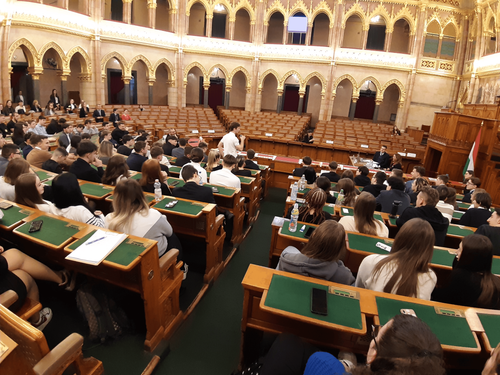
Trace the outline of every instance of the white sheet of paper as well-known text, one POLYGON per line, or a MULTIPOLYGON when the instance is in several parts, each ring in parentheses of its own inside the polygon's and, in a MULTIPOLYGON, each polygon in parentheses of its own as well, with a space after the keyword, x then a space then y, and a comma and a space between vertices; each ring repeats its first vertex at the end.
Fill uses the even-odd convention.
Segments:
POLYGON ((96 230, 96 232, 86 241, 65 258, 67 259, 93 265, 98 265, 128 236, 122 233, 109 232, 101 230, 96 230))

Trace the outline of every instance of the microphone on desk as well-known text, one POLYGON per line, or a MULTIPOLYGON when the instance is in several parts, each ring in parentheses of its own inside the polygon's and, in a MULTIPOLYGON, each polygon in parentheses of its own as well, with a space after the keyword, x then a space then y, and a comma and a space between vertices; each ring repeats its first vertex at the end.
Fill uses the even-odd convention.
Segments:
POLYGON ((401 205, 402 202, 400 201, 394 201, 392 207, 391 212, 389 216, 391 218, 396 218, 397 213, 400 205, 401 205))

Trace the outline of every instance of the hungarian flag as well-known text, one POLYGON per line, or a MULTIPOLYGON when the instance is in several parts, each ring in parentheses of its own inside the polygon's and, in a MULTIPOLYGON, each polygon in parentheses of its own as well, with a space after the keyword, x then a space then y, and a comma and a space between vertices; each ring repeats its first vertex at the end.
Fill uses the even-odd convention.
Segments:
POLYGON ((474 171, 474 167, 476 163, 479 148, 481 133, 481 128, 480 128, 475 141, 473 145, 469 155, 463 171, 463 176, 467 172, 465 171, 470 170, 474 171))

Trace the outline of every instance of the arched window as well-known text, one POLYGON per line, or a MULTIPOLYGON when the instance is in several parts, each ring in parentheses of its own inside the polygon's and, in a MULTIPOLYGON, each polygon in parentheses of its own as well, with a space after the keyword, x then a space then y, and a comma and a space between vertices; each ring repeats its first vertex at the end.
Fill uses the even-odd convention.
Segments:
POLYGON ((188 34, 193 35, 202 36, 206 36, 206 11, 204 6, 200 3, 196 3, 191 6, 189 20, 189 27, 188 34))
POLYGON ((491 17, 490 21, 485 34, 486 34, 485 39, 486 37, 485 44, 485 55, 493 54, 496 53, 496 34, 495 21, 494 17, 491 17))
POLYGON ((149 26, 148 18, 149 16, 147 6, 147 0, 135 0, 133 1, 132 2, 132 6, 131 23, 135 25, 147 27, 149 26))
POLYGON ((400 19, 395 22, 394 27, 390 49, 389 52, 401 53, 405 53, 405 54, 409 53, 410 31, 410 26, 405 19, 400 19))
POLYGON ((212 32, 211 36, 217 38, 226 38, 226 28, 228 20, 228 14, 227 10, 224 5, 220 4, 215 4, 212 22, 212 32))
POLYGON ((377 15, 370 20, 370 24, 368 34, 366 48, 368 50, 377 50, 382 51, 384 50, 386 33, 386 25, 385 21, 383 17, 377 15))
POLYGON ((113 0, 109 1, 106 1, 104 7, 104 19, 108 20, 119 21, 121 22, 123 19, 123 1, 121 0, 113 0))
POLYGON ((329 28, 330 22, 329 17, 324 13, 319 13, 314 19, 313 25, 311 33, 311 45, 322 46, 328 46, 328 42, 330 30, 329 28))
POLYGON ((157 0, 156 16, 155 27, 157 29, 165 31, 172 31, 170 25, 170 12, 168 0, 157 0))
POLYGON ((307 18, 301 11, 292 16, 288 18, 288 28, 287 32, 288 32, 287 44, 300 44, 304 45, 306 37, 308 24, 307 18))
POLYGON ((284 20, 284 16, 280 12, 276 12, 272 14, 269 20, 268 30, 266 43, 273 44, 283 44, 284 20))
POLYGON ((443 35, 440 52, 439 54, 440 58, 450 60, 454 58, 456 42, 456 30, 454 26, 450 22, 443 31, 443 35))
POLYGON ((250 42, 250 16, 246 9, 241 8, 236 14, 235 21, 234 40, 250 42))
POLYGON ((362 22, 360 17, 356 15, 352 15, 352 16, 348 18, 345 25, 343 41, 342 46, 344 48, 350 48, 363 49, 363 27, 362 22))
POLYGON ((438 22, 434 20, 428 25, 425 39, 424 52, 424 57, 431 57, 435 58, 438 54, 439 43, 439 39, 441 32, 441 28, 438 22))

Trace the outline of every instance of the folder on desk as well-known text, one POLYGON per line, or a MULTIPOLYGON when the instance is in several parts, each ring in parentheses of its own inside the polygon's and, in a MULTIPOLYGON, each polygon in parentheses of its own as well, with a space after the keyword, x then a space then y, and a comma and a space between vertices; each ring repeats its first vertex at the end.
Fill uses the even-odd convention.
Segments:
POLYGON ((126 234, 120 233, 108 232, 101 230, 96 230, 94 234, 90 238, 77 248, 65 258, 67 259, 98 266, 118 245, 120 245, 127 236, 126 234))

